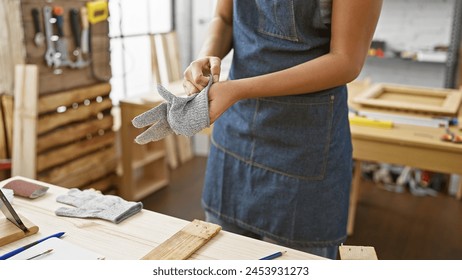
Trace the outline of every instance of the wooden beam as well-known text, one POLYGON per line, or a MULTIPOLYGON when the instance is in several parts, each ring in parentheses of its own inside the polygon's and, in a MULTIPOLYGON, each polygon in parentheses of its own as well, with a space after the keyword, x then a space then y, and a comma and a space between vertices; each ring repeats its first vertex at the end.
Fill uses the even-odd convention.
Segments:
POLYGON ((12 95, 2 95, 1 102, 4 121, 5 128, 7 149, 7 157, 9 158, 13 157, 12 156, 13 130, 14 98, 12 95))
POLYGON ((89 140, 79 142, 44 153, 37 156, 37 172, 41 172, 47 169, 80 157, 84 155, 95 151, 101 149, 106 146, 113 145, 115 140, 115 136, 114 132, 110 132, 103 135, 95 137, 89 140))
POLYGON ((15 99, 14 120, 13 139, 12 176, 22 176, 35 179, 36 175, 36 163, 35 159, 36 151, 36 132, 37 110, 38 86, 38 69, 36 65, 17 65, 15 69, 15 99))
POLYGON ((112 102, 109 98, 105 98, 101 103, 93 103, 88 106, 80 106, 76 109, 70 109, 64 113, 60 113, 62 114, 59 113, 47 115, 39 118, 37 126, 37 133, 42 134, 47 132, 51 130, 70 123, 78 121, 84 121, 93 116, 95 116, 99 113, 112 108, 112 102))
POLYGON ((61 164, 50 171, 46 173, 38 174, 37 178, 41 181, 47 182, 58 185, 68 177, 78 176, 76 175, 84 173, 82 172, 88 170, 88 166, 92 167, 99 163, 103 162, 109 158, 113 158, 116 154, 115 147, 111 146, 108 148, 99 150, 74 160, 61 164))
POLYGON ((117 163, 117 159, 114 154, 111 158, 107 158, 103 161, 92 164, 88 164, 86 169, 82 170, 81 174, 73 174, 73 176, 68 176, 63 180, 57 183, 57 185, 69 188, 85 188, 88 184, 108 175, 114 173, 117 163))
POLYGON ((87 100, 91 100, 100 97, 106 96, 110 93, 111 89, 110 84, 106 83, 100 83, 92 86, 77 88, 75 89, 58 93, 41 96, 38 105, 38 113, 41 114, 48 112, 56 112, 58 107, 63 106, 69 107, 76 103, 81 103, 87 100))
POLYGON ((94 135, 101 131, 108 131, 112 129, 113 123, 113 115, 106 115, 101 120, 97 118, 91 119, 86 122, 76 123, 78 124, 73 124, 60 128, 42 136, 38 137, 37 144, 37 152, 40 153, 48 149, 81 140, 89 135, 94 135))

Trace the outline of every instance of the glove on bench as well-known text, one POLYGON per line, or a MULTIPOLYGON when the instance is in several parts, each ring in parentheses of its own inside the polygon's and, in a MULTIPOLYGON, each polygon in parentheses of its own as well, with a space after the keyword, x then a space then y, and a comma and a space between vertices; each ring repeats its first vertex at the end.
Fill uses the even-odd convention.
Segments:
POLYGON ((104 195, 97 191, 90 189, 84 190, 82 191, 75 188, 71 188, 66 195, 59 195, 55 201, 77 207, 76 208, 60 207, 54 213, 59 216, 63 216, 85 218, 98 218, 110 221, 117 224, 124 220, 141 211, 144 205, 140 202, 129 202, 117 196, 111 195, 104 195))

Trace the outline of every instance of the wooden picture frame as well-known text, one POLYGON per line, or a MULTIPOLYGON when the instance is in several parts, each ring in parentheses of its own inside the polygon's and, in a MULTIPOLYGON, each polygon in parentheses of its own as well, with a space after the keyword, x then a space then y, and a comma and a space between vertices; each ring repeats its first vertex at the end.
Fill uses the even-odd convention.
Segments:
POLYGON ((432 114, 449 115, 456 115, 458 111, 462 98, 462 90, 431 88, 380 83, 372 86, 359 95, 354 100, 354 102, 366 106, 376 107, 390 109, 395 109, 409 111, 423 112, 432 114))

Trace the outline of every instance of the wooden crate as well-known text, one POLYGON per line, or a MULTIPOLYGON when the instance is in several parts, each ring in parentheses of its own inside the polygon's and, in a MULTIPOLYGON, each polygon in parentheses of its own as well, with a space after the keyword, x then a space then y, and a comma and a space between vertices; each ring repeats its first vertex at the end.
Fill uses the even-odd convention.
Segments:
MULTIPOLYGON (((13 175, 21 175, 26 174, 39 180, 65 187, 88 188, 92 187, 106 192, 115 185, 116 169, 118 159, 115 150, 115 134, 113 130, 113 118, 111 114, 112 103, 109 95, 111 88, 107 82, 91 86, 79 88, 67 91, 39 97, 37 103, 37 114, 32 124, 21 124, 16 120, 21 119, 21 110, 15 110, 15 124, 14 129, 18 129, 16 133, 33 130, 35 124, 36 138, 28 137, 26 142, 15 141, 13 149, 14 153, 23 153, 22 159, 14 155, 13 175), (27 150, 31 152, 24 153, 27 150), (30 167, 33 162, 34 166, 30 167)), ((21 106, 16 104, 16 108, 21 106)), ((22 136, 17 136, 18 140, 22 136)))
MULTIPOLYGON (((108 82, 111 76, 108 29, 108 22, 104 21, 90 26, 91 57, 92 62, 89 66, 79 69, 73 69, 66 66, 58 69, 47 66, 44 57, 46 46, 35 46, 34 41, 35 33, 32 16, 32 9, 37 8, 40 12, 40 23, 43 31, 43 7, 58 5, 64 8, 64 37, 67 41, 69 59, 75 61, 73 54, 75 47, 70 21, 70 10, 74 8, 80 10, 89 0, 5 0, 7 5, 16 9, 12 14, 19 14, 21 42, 13 47, 23 50, 23 64, 37 67, 35 103, 26 98, 18 100, 22 103, 30 101, 26 104, 15 104, 15 121, 13 127, 13 133, 19 139, 28 133, 27 140, 15 142, 12 148, 18 159, 13 164, 12 175, 21 175, 58 185, 65 187, 92 188, 111 193, 116 185, 116 168, 118 160, 115 144, 115 134, 113 130, 112 103, 110 96, 111 87, 108 82)), ((32 98, 31 88, 20 89, 19 83, 28 84, 32 77, 26 75, 21 83, 15 82, 15 103, 17 93, 32 98)), ((18 27, 17 22, 5 28, 9 34, 18 27)), ((21 60, 17 60, 7 66, 14 67, 21 60)))

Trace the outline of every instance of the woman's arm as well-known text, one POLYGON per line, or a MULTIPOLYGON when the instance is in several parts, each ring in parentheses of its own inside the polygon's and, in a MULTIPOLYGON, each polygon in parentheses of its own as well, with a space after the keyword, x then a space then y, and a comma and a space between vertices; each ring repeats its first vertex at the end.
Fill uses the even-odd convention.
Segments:
POLYGON ((222 82, 214 84, 209 91, 210 107, 210 117, 212 122, 217 118, 230 106, 241 99, 309 93, 345 84, 355 79, 359 74, 365 61, 380 13, 382 0, 333 0, 331 25, 331 39, 330 52, 325 55, 290 68, 269 74, 243 79, 222 82))
POLYGON ((215 13, 210 23, 207 36, 203 44, 199 55, 199 59, 192 62, 187 68, 184 73, 184 79, 183 84, 189 94, 197 93, 203 89, 208 83, 209 75, 212 74, 214 78, 214 82, 218 82, 221 69, 221 59, 227 55, 231 49, 232 45, 232 24, 233 2, 232 0, 221 0, 217 2, 215 13))

